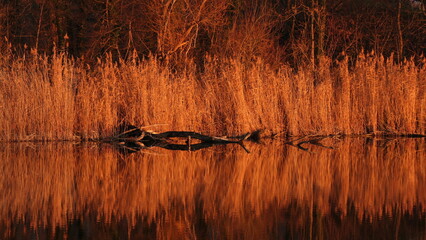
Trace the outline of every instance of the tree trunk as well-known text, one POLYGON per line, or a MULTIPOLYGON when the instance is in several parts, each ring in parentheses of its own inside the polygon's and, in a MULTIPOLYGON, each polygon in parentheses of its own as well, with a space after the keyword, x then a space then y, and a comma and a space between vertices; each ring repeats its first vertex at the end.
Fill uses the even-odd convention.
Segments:
POLYGON ((399 0, 398 3, 397 21, 398 35, 398 48, 397 52, 398 56, 398 61, 401 61, 403 57, 403 36, 401 26, 401 0, 399 0))
POLYGON ((326 0, 322 0, 321 6, 319 6, 318 13, 317 22, 318 20, 318 39, 317 56, 321 56, 324 54, 325 38, 326 18, 327 14, 326 9, 326 0))
POLYGON ((315 58, 316 60, 315 53, 315 22, 314 1, 312 1, 312 7, 310 12, 311 18, 310 30, 311 32, 311 62, 312 68, 314 71, 315 67, 315 58))

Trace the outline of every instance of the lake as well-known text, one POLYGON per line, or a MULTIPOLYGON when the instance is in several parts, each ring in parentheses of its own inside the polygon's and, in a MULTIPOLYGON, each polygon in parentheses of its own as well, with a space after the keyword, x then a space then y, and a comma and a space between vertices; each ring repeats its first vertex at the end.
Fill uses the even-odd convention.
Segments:
POLYGON ((426 139, 404 138, 328 138, 321 142, 323 146, 306 144, 307 152, 278 140, 244 144, 249 153, 238 144, 212 147, 193 152, 168 150, 156 147, 146 149, 127 155, 110 144, 61 142, 57 143, 1 143, 0 151, 0 239, 349 239, 426 239, 426 139))

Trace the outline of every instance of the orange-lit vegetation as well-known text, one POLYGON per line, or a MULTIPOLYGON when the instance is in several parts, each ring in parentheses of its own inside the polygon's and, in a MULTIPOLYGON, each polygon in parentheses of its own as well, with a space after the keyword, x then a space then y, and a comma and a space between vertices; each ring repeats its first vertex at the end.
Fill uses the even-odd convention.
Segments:
POLYGON ((200 217, 215 230, 227 235, 239 231, 247 237, 260 236, 273 230, 269 229, 278 218, 283 216, 283 210, 288 211, 290 228, 295 229, 306 227, 314 221, 323 222, 333 219, 331 213, 338 213, 339 219, 344 219, 355 210, 354 226, 341 229, 336 225, 326 225, 335 232, 320 234, 344 235, 359 222, 420 211, 422 218, 425 214, 426 194, 423 188, 426 184, 425 139, 388 139, 345 138, 328 140, 324 142, 337 148, 332 150, 314 146, 310 149, 315 155, 275 141, 265 146, 255 144, 248 146, 252 154, 246 154, 238 145, 195 152, 169 152, 159 149, 131 155, 124 158, 108 146, 78 146, 68 143, 37 144, 29 143, 17 144, 11 143, 0 145, 0 168, 4 171, 0 176, 0 225, 4 227, 1 234, 8 234, 6 229, 15 228, 16 221, 26 221, 34 230, 39 226, 67 226, 68 219, 80 219, 84 222, 84 216, 93 215, 107 224, 126 218, 130 227, 135 224, 136 218, 142 217, 147 224, 155 222, 157 237, 166 239, 177 234, 192 234, 194 226, 200 217))
POLYGON ((393 61, 373 54, 361 54, 353 67, 345 60, 334 62, 324 56, 314 70, 308 65, 296 70, 286 66, 272 67, 259 59, 249 63, 235 60, 208 59, 203 75, 196 74, 196 66, 189 65, 182 73, 173 73, 168 64, 153 60, 132 60, 115 63, 108 57, 91 66, 85 65, 62 54, 56 54, 50 57, 33 54, 24 59, 4 56, 0 62, 0 139, 4 141, 15 140, 73 140, 104 137, 111 135, 117 125, 124 121, 140 126, 161 124, 156 130, 186 130, 217 134, 235 135, 258 129, 265 129, 267 133, 282 133, 286 135, 327 134, 426 134, 426 66, 417 66, 410 60, 397 64, 393 61))
POLYGON ((259 129, 284 135, 333 134, 426 134, 426 73, 423 36, 425 35, 423 5, 415 7, 411 1, 362 0, 321 1, 317 0, 277 1, 273 0, 196 0, 192 1, 158 0, 131 1, 115 0, 74 2, 26 0, 0 3, 0 36, 6 36, 0 39, 0 140, 75 140, 97 138, 111 135, 117 125, 125 121, 140 126, 162 124, 155 130, 179 130, 200 131, 215 135, 225 134, 232 135, 259 129))
POLYGON ((401 216, 407 213, 424 218, 426 202, 426 142, 426 62, 424 44, 424 5, 419 1, 357 0, 291 0, 162 0, 125 1, 121 0, 55 1, 21 0, 0 2, 0 143, 0 194, 0 237, 14 237, 14 231, 25 234, 37 229, 60 226, 65 233, 70 219, 83 222, 93 216, 106 225, 122 220, 127 221, 129 235, 140 218, 161 239, 181 238, 186 239, 196 238, 195 226, 200 219, 215 231, 231 238, 264 238, 281 218, 286 218, 288 229, 303 229, 301 234, 290 235, 294 238, 311 239, 314 226, 318 226, 318 238, 329 239, 327 232, 338 240, 358 235, 355 226, 363 220, 380 219, 384 216, 395 216, 398 232, 401 216), (227 146, 189 153, 150 149, 124 157, 109 146, 87 146, 84 141, 112 136, 123 122, 157 131, 193 131, 215 136, 238 135, 260 129, 265 136, 284 136, 331 135, 323 142, 336 146, 335 150, 313 146, 314 155, 280 142, 248 146, 252 154, 247 154, 238 146, 227 146), (424 135, 418 139, 336 138, 341 135, 355 137, 359 135, 424 135), (76 140, 83 147, 57 141, 76 140), (344 218, 345 230, 333 223, 344 218), (56 141, 50 144, 31 141, 56 141), (28 141, 17 144, 11 141, 28 141))

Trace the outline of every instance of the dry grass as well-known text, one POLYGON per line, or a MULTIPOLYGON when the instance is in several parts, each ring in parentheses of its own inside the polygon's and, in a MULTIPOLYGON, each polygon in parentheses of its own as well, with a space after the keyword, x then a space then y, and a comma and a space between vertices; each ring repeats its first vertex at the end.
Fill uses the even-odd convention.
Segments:
POLYGON ((274 70, 258 58, 247 65, 235 60, 208 59, 201 80, 195 73, 195 67, 189 66, 182 74, 172 74, 168 67, 154 60, 112 62, 111 58, 107 57, 91 67, 84 65, 61 54, 45 57, 34 54, 30 59, 5 57, 0 62, 0 140, 7 141, 36 140, 74 140, 104 137, 112 134, 115 126, 124 121, 141 126, 164 123, 156 130, 189 130, 215 134, 237 134, 258 129, 265 129, 267 133, 284 132, 289 135, 322 134, 361 134, 370 133, 383 134, 426 134, 426 66, 418 67, 410 60, 397 65, 391 60, 368 54, 361 54, 355 66, 350 67, 346 59, 333 64, 330 59, 323 58, 314 73, 309 66, 296 71, 286 66, 274 70))
POLYGON ((0 146, 0 169, 4 170, 0 178, 0 226, 4 227, 0 232, 7 235, 16 221, 26 221, 34 230, 41 226, 66 226, 69 219, 80 219, 84 222, 84 216, 92 214, 107 224, 125 218, 132 227, 141 215, 146 223, 156 222, 157 238, 191 238, 193 227, 201 217, 215 230, 227 235, 239 230, 246 238, 261 238, 277 220, 276 216, 281 216, 283 209, 292 211, 289 217, 295 229, 309 225, 313 214, 320 217, 317 221, 325 221, 337 211, 343 220, 354 207, 358 222, 372 218, 379 219, 399 213, 410 213, 416 210, 425 214, 426 194, 424 187, 426 183, 425 139, 399 139, 387 140, 359 138, 338 140, 329 139, 326 144, 334 145, 337 150, 333 150, 312 146, 315 155, 275 141, 266 146, 256 145, 248 146, 252 153, 248 155, 238 146, 195 152, 171 152, 157 149, 157 155, 150 151, 134 154, 122 159, 115 150, 108 147, 89 146, 83 147, 67 143, 39 144, 5 144, 0 146))

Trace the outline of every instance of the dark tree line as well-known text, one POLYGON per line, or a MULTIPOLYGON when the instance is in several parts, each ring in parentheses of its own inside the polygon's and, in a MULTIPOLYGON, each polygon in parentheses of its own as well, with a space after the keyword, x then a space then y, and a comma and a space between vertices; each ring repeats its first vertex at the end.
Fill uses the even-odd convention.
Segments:
POLYGON ((343 51, 350 56, 354 56, 362 50, 376 52, 388 56, 392 53, 396 54, 397 59, 414 56, 420 56, 425 53, 425 13, 423 2, 410 0, 236 0, 60 0, 3 0, 0 4, 0 36, 5 36, 1 41, 2 50, 10 43, 14 52, 19 55, 30 49, 35 49, 39 52, 65 51, 72 55, 91 61, 107 53, 111 53, 114 58, 126 58, 135 52, 140 56, 153 55, 163 57, 202 62, 206 54, 219 57, 236 57, 249 60, 254 57, 261 57, 272 62, 289 62, 295 64, 315 61, 321 55, 336 57, 343 51))

